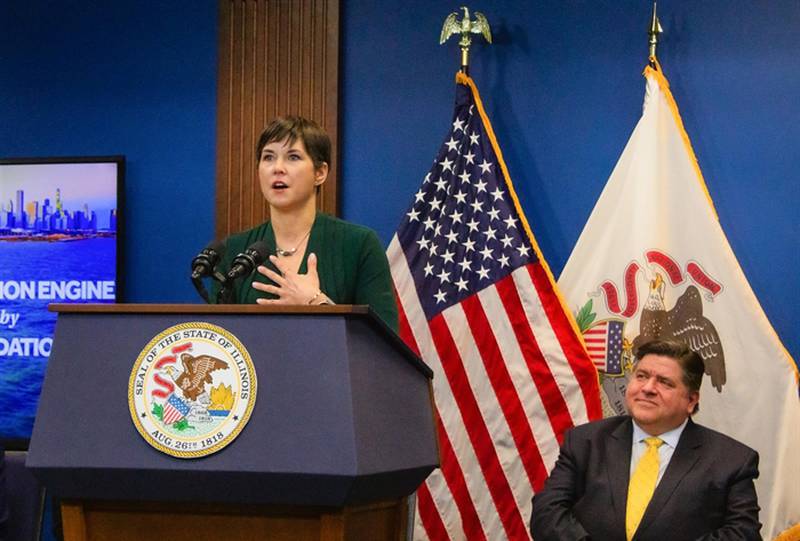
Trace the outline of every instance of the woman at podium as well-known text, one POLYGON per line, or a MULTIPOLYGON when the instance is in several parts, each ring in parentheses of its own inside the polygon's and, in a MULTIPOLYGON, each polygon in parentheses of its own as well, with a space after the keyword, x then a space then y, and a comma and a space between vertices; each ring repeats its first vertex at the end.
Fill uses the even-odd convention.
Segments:
POLYGON ((270 220, 252 229, 230 236, 226 241, 225 256, 219 266, 223 273, 227 272, 235 255, 240 254, 257 241, 264 241, 269 256, 255 271, 235 282, 233 296, 235 303, 306 305, 333 304, 368 304, 392 329, 397 329, 397 314, 388 262, 382 245, 375 232, 365 227, 347 222, 317 211, 316 200, 321 187, 327 178, 331 162, 331 144, 327 133, 315 122, 301 117, 291 116, 273 120, 261 134, 257 146, 258 179, 262 193, 269 206, 270 220))

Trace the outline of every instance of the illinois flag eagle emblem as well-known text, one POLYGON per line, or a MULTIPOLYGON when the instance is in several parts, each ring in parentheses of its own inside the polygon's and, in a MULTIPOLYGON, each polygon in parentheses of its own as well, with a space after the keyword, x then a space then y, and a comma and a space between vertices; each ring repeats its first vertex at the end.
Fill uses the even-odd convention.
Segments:
POLYGON ((197 458, 217 452, 232 442, 245 426, 254 407, 257 387, 255 370, 248 351, 234 335, 218 326, 202 322, 191 322, 170 327, 157 335, 144 347, 137 359, 130 376, 128 394, 130 413, 136 429, 149 444, 160 451, 178 458, 197 458))

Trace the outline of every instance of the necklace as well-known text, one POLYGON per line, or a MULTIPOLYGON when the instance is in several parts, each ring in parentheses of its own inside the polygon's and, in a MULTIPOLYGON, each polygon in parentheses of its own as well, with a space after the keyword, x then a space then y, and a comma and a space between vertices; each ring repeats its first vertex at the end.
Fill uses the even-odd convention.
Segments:
POLYGON ((280 257, 289 257, 295 254, 299 248, 303 243, 309 236, 311 229, 304 235, 296 246, 292 249, 287 249, 289 250, 282 249, 276 245, 276 255, 280 257))

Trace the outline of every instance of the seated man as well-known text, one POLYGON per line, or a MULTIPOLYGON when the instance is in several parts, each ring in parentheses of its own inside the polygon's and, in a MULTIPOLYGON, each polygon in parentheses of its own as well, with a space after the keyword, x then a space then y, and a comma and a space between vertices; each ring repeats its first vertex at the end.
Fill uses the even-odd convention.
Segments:
POLYGON ((632 378, 628 384, 625 397, 629 416, 613 417, 576 427, 565 434, 557 462, 543 489, 534 496, 531 529, 534 541, 565 540, 628 541, 760 539, 759 508, 753 480, 758 476, 758 456, 755 451, 729 437, 696 424, 690 418, 697 409, 704 369, 701 357, 680 342, 652 341, 639 348, 632 378))

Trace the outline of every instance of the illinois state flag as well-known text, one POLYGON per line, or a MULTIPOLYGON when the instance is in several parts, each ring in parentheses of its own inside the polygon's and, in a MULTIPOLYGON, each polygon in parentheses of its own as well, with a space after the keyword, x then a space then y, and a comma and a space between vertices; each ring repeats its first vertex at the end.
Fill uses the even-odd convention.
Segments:
POLYGON ((603 367, 602 381, 605 414, 624 413, 624 388, 631 369, 632 354, 639 344, 655 337, 683 340, 703 357, 707 374, 702 385, 698 422, 736 438, 760 452, 760 476, 756 483, 760 506, 763 538, 800 539, 800 408, 797 367, 777 336, 749 285, 724 234, 665 77, 658 67, 645 69, 646 93, 643 113, 605 187, 558 281, 590 349, 603 367), (593 332, 596 328, 606 329, 611 321, 623 327, 621 362, 602 357, 608 350, 603 333, 593 332))
POLYGON ((454 116, 447 136, 387 251, 399 301, 401 336, 434 371, 433 389, 437 412, 441 465, 418 490, 415 539, 454 540, 527 540, 532 496, 542 485, 556 459, 563 432, 573 426, 601 416, 597 373, 557 293, 555 284, 522 213, 493 131, 471 78, 458 73, 454 116))

